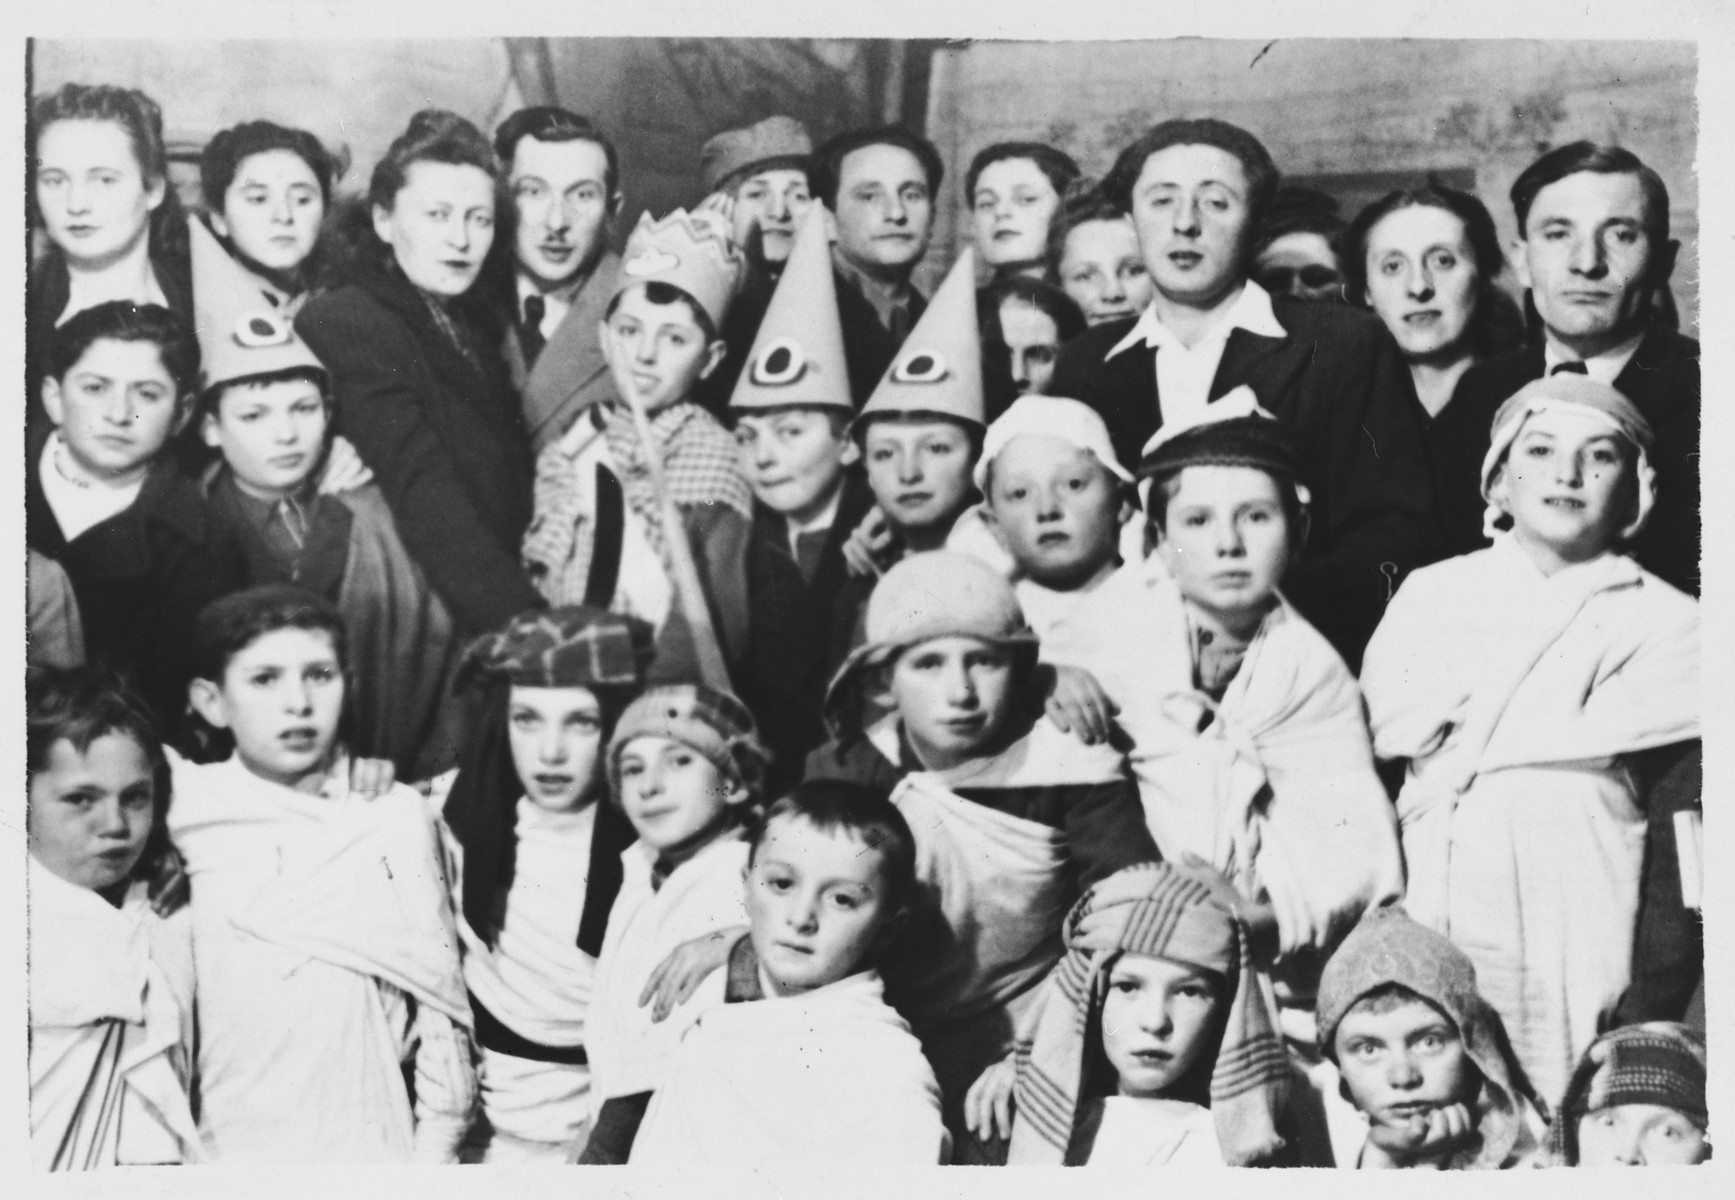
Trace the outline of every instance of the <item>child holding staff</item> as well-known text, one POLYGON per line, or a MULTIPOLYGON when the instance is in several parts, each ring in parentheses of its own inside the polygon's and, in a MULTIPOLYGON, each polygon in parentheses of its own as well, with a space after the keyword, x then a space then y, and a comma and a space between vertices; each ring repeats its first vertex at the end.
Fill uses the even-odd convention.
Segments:
POLYGON ((1574 1067, 1628 986, 1647 830, 1627 756, 1699 737, 1697 603, 1645 571, 1619 549, 1644 527, 1654 496, 1649 424, 1619 391, 1589 378, 1562 374, 1529 383, 1500 407, 1481 476, 1493 546, 1422 570, 1401 588, 1371 643, 1362 678, 1378 755, 1409 762, 1398 805, 1410 882, 1406 904, 1416 919, 1450 937, 1474 961, 1482 992, 1502 1015, 1526 1075, 1544 1097, 1560 1096, 1574 1067))

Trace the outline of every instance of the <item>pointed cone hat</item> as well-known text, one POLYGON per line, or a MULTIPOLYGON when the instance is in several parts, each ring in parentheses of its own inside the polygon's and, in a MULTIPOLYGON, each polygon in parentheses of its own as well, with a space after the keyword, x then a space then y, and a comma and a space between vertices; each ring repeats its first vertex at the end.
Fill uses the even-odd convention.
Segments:
POLYGON ((820 205, 813 205, 800 226, 784 271, 767 309, 730 402, 734 410, 754 410, 798 404, 831 407, 853 412, 825 215, 820 205))
POLYGON ((883 412, 934 413, 985 426, 980 342, 974 284, 975 262, 973 249, 965 248, 895 357, 892 364, 860 412, 862 419, 883 412))
POLYGON ((198 218, 188 216, 196 333, 201 353, 200 393, 241 379, 298 368, 326 373, 323 365, 297 334, 290 318, 270 303, 257 280, 233 259, 198 218))

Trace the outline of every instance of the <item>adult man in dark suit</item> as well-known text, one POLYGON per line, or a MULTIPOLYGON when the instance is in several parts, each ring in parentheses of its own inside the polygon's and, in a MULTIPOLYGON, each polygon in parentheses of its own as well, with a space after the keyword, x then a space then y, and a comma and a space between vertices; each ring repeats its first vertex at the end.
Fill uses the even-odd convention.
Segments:
POLYGON ((1353 669, 1402 572, 1429 559, 1434 548, 1431 486, 1414 388, 1396 345, 1375 317, 1345 307, 1273 298, 1247 276, 1250 249, 1277 185, 1278 172, 1265 148, 1249 133, 1219 120, 1163 121, 1121 153, 1102 186, 1105 197, 1132 216, 1156 294, 1142 315, 1093 327, 1062 350, 1050 391, 1084 401, 1103 415, 1122 463, 1136 469, 1145 443, 1160 427, 1209 419, 1209 405, 1240 385, 1251 388, 1260 405, 1293 427, 1302 450, 1304 481, 1311 494, 1311 526, 1304 558, 1285 576, 1284 593, 1329 638, 1353 669))
MULTIPOLYGON (((1510 190, 1520 235, 1510 255, 1516 274, 1529 291, 1542 324, 1542 339, 1479 364, 1466 373, 1431 431, 1443 472, 1440 484, 1443 525, 1450 553, 1464 553, 1486 544, 1479 484, 1494 411, 1525 383, 1557 371, 1583 372, 1622 391, 1651 423, 1657 498, 1648 523, 1629 549, 1640 564, 1669 583, 1696 595, 1700 589, 1699 457, 1701 384, 1698 343, 1656 321, 1652 299, 1666 288, 1679 247, 1669 236, 1669 198, 1664 182, 1631 151, 1581 140, 1545 154, 1521 174, 1510 190)), ((1644 790, 1648 831, 1642 902, 1634 942, 1632 983, 1617 1012, 1622 1022, 1682 1018, 1703 1005, 1703 936, 1698 917, 1682 905, 1674 815, 1699 808, 1702 779, 1701 747, 1696 741, 1645 752, 1632 764, 1644 790)))
POLYGON ((1442 520, 1450 552, 1463 553, 1486 544, 1479 481, 1495 409, 1523 385, 1554 371, 1581 371, 1622 391, 1648 419, 1657 438, 1651 463, 1657 474, 1657 501, 1648 524, 1630 549, 1639 563, 1675 586, 1696 595, 1699 590, 1699 450, 1700 372, 1698 342, 1656 323, 1651 298, 1668 283, 1679 246, 1669 238, 1669 197, 1663 181, 1628 150, 1581 141, 1550 151, 1525 170, 1510 189, 1521 236, 1511 251, 1515 273, 1529 290, 1542 324, 1542 339, 1479 364, 1466 373, 1432 430, 1444 467, 1440 490, 1442 520))
POLYGON ((927 305, 910 280, 927 250, 933 227, 934 202, 943 174, 943 164, 933 144, 898 127, 890 126, 841 134, 814 152, 813 191, 835 217, 836 235, 833 256, 852 399, 858 408, 866 401, 927 305))
POLYGON ((613 391, 596 333, 619 276, 619 257, 606 247, 609 223, 621 208, 617 153, 611 141, 586 118, 555 106, 521 109, 502 122, 495 135, 495 149, 506 167, 513 200, 511 320, 502 352, 522 401, 525 420, 535 454, 561 436, 580 412, 613 391))

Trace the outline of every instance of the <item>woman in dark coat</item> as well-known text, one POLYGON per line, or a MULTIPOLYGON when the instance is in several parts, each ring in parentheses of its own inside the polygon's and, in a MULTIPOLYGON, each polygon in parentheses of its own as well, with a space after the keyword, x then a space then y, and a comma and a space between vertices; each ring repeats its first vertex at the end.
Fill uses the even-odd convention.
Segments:
POLYGON ((521 568, 518 545, 532 512, 532 459, 521 410, 497 350, 501 334, 471 294, 493 238, 502 174, 485 137, 470 122, 446 111, 420 111, 373 172, 369 194, 377 246, 362 257, 350 282, 309 301, 295 320, 298 331, 331 374, 337 428, 375 472, 405 546, 451 611, 462 635, 476 636, 543 602, 521 568))

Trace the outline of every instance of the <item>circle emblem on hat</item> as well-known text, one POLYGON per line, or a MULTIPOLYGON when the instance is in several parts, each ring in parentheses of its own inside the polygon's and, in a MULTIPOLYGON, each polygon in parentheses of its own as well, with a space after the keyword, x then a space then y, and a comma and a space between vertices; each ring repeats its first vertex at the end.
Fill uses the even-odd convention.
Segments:
POLYGON ((900 358, 893 368, 890 377, 894 382, 922 384, 937 383, 947 378, 949 373, 946 361, 942 355, 933 350, 918 350, 900 358))
POLYGON ((242 315, 236 320, 233 331, 235 341, 244 347, 257 348, 286 344, 293 339, 292 325, 280 314, 266 310, 256 310, 242 315))
POLYGON ((808 363, 805 355, 798 341, 790 336, 771 341, 755 359, 751 367, 750 378, 753 383, 764 386, 780 386, 796 382, 805 374, 808 363))
POLYGON ((639 278, 671 271, 680 265, 680 258, 671 252, 657 248, 647 248, 634 255, 621 266, 622 273, 639 278))

